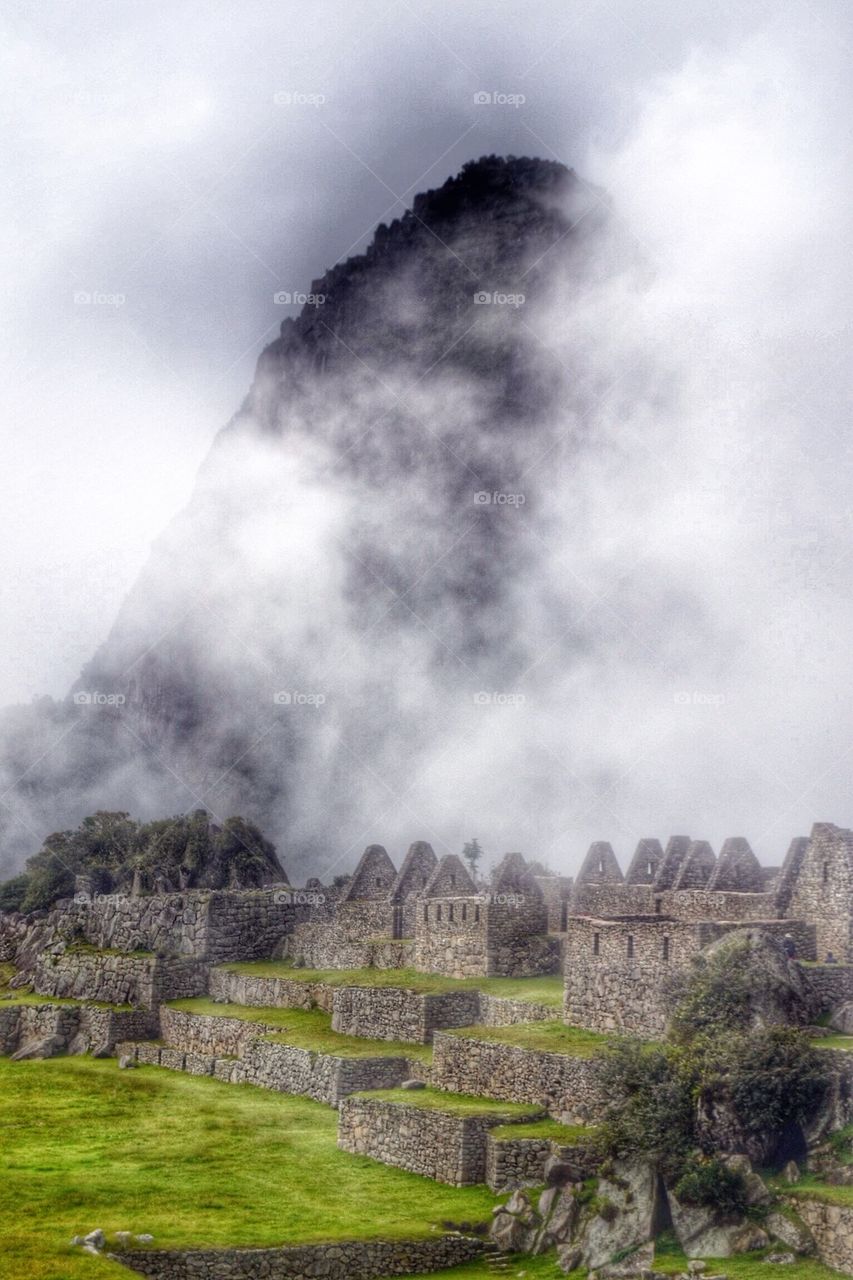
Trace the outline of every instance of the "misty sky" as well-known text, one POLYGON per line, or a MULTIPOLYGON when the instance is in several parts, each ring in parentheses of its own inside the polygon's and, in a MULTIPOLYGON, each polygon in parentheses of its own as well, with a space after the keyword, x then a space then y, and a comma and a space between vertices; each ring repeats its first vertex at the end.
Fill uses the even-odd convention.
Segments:
MULTIPOLYGON (((7 0, 0 8, 3 154, 2 239, 6 301, 2 384, 4 448, 0 487, 0 703, 63 695, 107 631, 154 538, 189 496, 197 466, 247 390, 257 355, 292 308, 275 304, 275 293, 306 291, 326 267, 364 247, 377 223, 400 214, 415 192, 441 183, 469 158, 491 152, 557 157, 613 193, 616 207, 679 296, 689 289, 698 319, 710 311, 729 317, 740 379, 754 365, 769 386, 752 456, 732 460, 747 490, 787 505, 798 480, 796 461, 778 478, 762 467, 761 439, 797 405, 796 432, 810 518, 797 510, 786 549, 794 594, 819 558, 821 583, 847 590, 846 325, 850 294, 850 64, 853 16, 843 1, 592 0, 588 3, 317 3, 65 2, 39 6, 7 0), (478 90, 525 101, 477 105, 478 90)), ((841 757, 846 729, 823 729, 835 701, 843 720, 849 675, 844 614, 827 620, 831 669, 821 666, 820 733, 841 757)), ((763 617, 751 588, 738 593, 736 573, 714 595, 740 626, 786 628, 785 619, 763 617)), ((738 545, 719 511, 719 563, 738 545)), ((810 703, 799 702, 807 761, 810 703)), ((715 512, 699 476, 697 486, 702 512, 715 512)), ((813 813, 813 817, 850 822, 853 812, 813 813)), ((693 424, 706 441, 722 424, 693 424)))

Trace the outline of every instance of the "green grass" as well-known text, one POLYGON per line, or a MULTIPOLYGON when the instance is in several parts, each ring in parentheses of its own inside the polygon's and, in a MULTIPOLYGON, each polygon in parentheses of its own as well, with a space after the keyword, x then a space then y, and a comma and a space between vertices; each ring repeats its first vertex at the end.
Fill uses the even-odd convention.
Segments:
POLYGON ((68 1247, 71 1236, 92 1230, 150 1232, 159 1247, 267 1245, 349 1238, 412 1238, 428 1234, 436 1222, 488 1220, 495 1197, 484 1187, 454 1188, 338 1150, 336 1111, 306 1099, 150 1067, 120 1072, 114 1061, 75 1057, 15 1063, 0 1058, 0 1141, 5 1169, 0 1184, 0 1231, 3 1280, 127 1280, 127 1270, 68 1247))
POLYGON ((823 1182, 813 1175, 806 1174, 793 1186, 785 1186, 784 1193, 795 1199, 799 1198, 818 1201, 848 1207, 853 1206, 853 1185, 834 1185, 823 1182))
POLYGON ((491 1130, 491 1136, 498 1141, 505 1141, 524 1138, 529 1139, 544 1138, 563 1145, 572 1145, 589 1140, 596 1133, 594 1128, 581 1125, 566 1125, 551 1119, 543 1119, 525 1124, 499 1126, 491 1130))
POLYGON ((429 1062, 432 1056, 432 1046, 382 1040, 373 1040, 339 1033, 331 1030, 331 1016, 321 1010, 285 1009, 270 1007, 256 1007, 218 1003, 206 997, 199 997, 169 1002, 169 1008, 199 1015, 234 1018, 243 1021, 263 1024, 281 1029, 267 1037, 274 1042, 290 1044, 312 1051, 346 1057, 403 1057, 429 1062))
POLYGON ((608 1037, 602 1034, 570 1026, 560 1021, 541 1021, 530 1023, 521 1023, 504 1027, 490 1027, 480 1026, 458 1029, 450 1029, 445 1033, 479 1040, 500 1042, 527 1049, 557 1053, 578 1057, 593 1057, 608 1041, 608 1037))
POLYGON ((430 1088, 418 1090, 394 1089, 366 1091, 355 1096, 384 1102, 409 1105, 457 1116, 469 1116, 488 1115, 497 1117, 535 1117, 541 1114, 543 1109, 531 1104, 505 1103, 474 1096, 452 1093, 430 1088))
POLYGON ((853 1035, 835 1034, 817 1037, 811 1041, 813 1047, 820 1049, 836 1049, 848 1051, 853 1050, 853 1035))
POLYGON ((222 970, 248 976, 274 978, 307 983, 321 983, 332 987, 353 986, 402 988, 422 994, 444 993, 457 990, 479 990, 491 995, 549 1005, 558 1008, 562 1008, 563 980, 559 975, 530 978, 480 978, 456 979, 420 972, 412 968, 389 969, 369 968, 346 970, 315 970, 296 967, 288 961, 263 961, 231 963, 221 966, 222 970))

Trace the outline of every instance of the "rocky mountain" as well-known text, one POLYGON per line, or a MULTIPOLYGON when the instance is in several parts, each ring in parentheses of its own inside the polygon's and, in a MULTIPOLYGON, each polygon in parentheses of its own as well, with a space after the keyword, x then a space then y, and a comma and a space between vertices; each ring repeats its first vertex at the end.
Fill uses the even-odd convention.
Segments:
POLYGON ((331 868, 353 848, 387 831, 426 834, 439 809, 482 784, 514 786, 525 746, 516 724, 489 718, 510 699, 523 703, 524 675, 545 648, 570 657, 584 642, 574 623, 558 560, 566 520, 581 520, 580 508, 564 501, 572 451, 583 447, 585 414, 601 394, 606 372, 588 359, 590 336, 576 320, 581 302, 605 281, 636 270, 631 247, 616 234, 605 197, 557 162, 491 156, 469 164, 442 186, 418 196, 405 216, 378 228, 367 251, 336 266, 312 284, 302 312, 261 355, 247 400, 214 443, 189 504, 162 535, 110 632, 66 700, 7 710, 2 725, 4 871, 9 872, 53 829, 70 827, 94 809, 123 809, 141 818, 207 808, 215 821, 239 811, 274 840, 291 871, 331 868), (436 804, 429 815, 413 796, 415 779, 427 777, 436 804))

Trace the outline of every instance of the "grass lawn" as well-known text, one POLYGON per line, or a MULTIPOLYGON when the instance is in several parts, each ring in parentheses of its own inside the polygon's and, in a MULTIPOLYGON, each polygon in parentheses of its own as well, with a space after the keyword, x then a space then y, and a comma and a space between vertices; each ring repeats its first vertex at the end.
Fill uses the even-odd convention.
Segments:
POLYGON ((811 1041, 812 1046, 819 1049, 828 1049, 853 1050, 853 1035, 837 1034, 830 1034, 830 1035, 818 1037, 811 1041))
POLYGON ((314 970, 296 967, 287 961, 266 961, 229 963, 220 967, 225 971, 250 976, 276 978, 308 983, 321 983, 331 986, 353 986, 402 988, 424 994, 443 993, 456 990, 479 990, 492 995, 544 1004, 562 1008, 563 980, 559 975, 530 978, 480 978, 456 979, 420 972, 412 968, 389 969, 367 968, 348 970, 314 970))
POLYGON ((320 1053, 326 1053, 346 1057, 366 1057, 391 1056, 430 1061, 432 1056, 432 1046, 362 1038, 339 1033, 331 1030, 331 1015, 320 1010, 282 1009, 271 1007, 256 1007, 218 1003, 206 997, 199 997, 169 1002, 169 1008, 199 1015, 234 1018, 249 1022, 256 1022, 281 1029, 268 1037, 276 1042, 290 1044, 320 1053))
POLYGON ((419 1090, 395 1089, 365 1091, 356 1096, 386 1102, 410 1105, 458 1116, 469 1116, 488 1115, 496 1117, 496 1122, 502 1117, 535 1117, 542 1114, 543 1108, 529 1104, 505 1103, 474 1096, 453 1093, 431 1088, 426 1088, 419 1090))
POLYGON ((547 1118, 529 1123, 504 1126, 499 1126, 491 1130, 491 1136, 498 1141, 504 1141, 524 1138, 529 1139, 543 1138, 565 1145, 571 1145, 591 1139, 595 1132, 593 1127, 578 1125, 565 1125, 551 1119, 547 1118))
POLYGON ((796 1185, 785 1187, 785 1194, 795 1198, 814 1200, 846 1207, 853 1207, 853 1185, 834 1185, 822 1182, 816 1176, 805 1174, 796 1185))
POLYGON ((490 1027, 480 1026, 458 1029, 448 1029, 442 1033, 486 1041, 493 1041, 510 1044, 521 1048, 558 1053, 576 1057, 592 1057, 608 1043, 608 1037, 602 1034, 570 1026, 560 1021, 542 1021, 530 1023, 521 1023, 504 1027, 490 1027))
POLYGON ((412 1238, 429 1233, 436 1222, 488 1220, 495 1197, 484 1187, 454 1188, 338 1150, 336 1111, 305 1099, 149 1067, 120 1072, 114 1061, 76 1057, 16 1063, 0 1058, 0 1148, 3 1152, 3 1175, 0 1179, 0 1271, 6 1280, 129 1280, 127 1270, 68 1247, 71 1236, 92 1230, 150 1232, 159 1246, 269 1245, 340 1238, 412 1238))

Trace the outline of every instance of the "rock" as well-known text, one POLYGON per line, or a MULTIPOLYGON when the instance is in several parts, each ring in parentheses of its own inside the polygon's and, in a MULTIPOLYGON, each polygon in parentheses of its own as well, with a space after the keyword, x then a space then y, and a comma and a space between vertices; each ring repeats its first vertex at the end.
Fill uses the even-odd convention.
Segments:
POLYGON ((844 1034, 849 1034, 853 1033, 853 1002, 846 1002, 832 1011, 829 1018, 829 1027, 834 1031, 844 1034))
POLYGON ((750 1207, 769 1203, 773 1197, 763 1180, 758 1174, 751 1172, 744 1177, 744 1183, 746 1202, 750 1207))
POLYGON ((789 1216, 777 1211, 768 1213, 764 1224, 768 1232, 772 1237, 798 1253, 808 1254, 814 1252, 815 1242, 809 1229, 794 1215, 789 1216))
POLYGON ((128 1231, 117 1231, 115 1234, 116 1240, 120 1242, 123 1245, 129 1244, 132 1238, 132 1233, 128 1231))
POLYGON ((700 1259, 691 1259, 688 1263, 688 1273, 692 1275, 699 1274, 707 1270, 707 1262, 700 1259))
POLYGON ((505 1211, 511 1214, 519 1214, 531 1210, 532 1206, 530 1201, 526 1194, 520 1190, 515 1190, 505 1205, 505 1211))
POLYGON ((102 1229, 95 1229, 86 1235, 83 1239, 83 1243, 99 1250, 103 1249, 105 1242, 105 1235, 102 1229))
POLYGON ((133 1069, 137 1066, 135 1059, 128 1055, 121 1055, 118 1061, 118 1065, 120 1069, 133 1069))
POLYGON ((94 1058, 100 1059, 113 1058, 113 1051, 107 1043, 103 1043, 100 1045, 93 1048, 91 1056, 94 1058))
POLYGON ((557 1259, 560 1270, 566 1273, 576 1270, 580 1266, 582 1259, 582 1251, 578 1245, 574 1244, 564 1244, 557 1247, 557 1259))
POLYGON ((568 1182, 581 1181, 576 1176, 570 1163, 556 1156, 551 1155, 546 1161, 544 1168, 544 1177, 546 1186, 562 1185, 568 1182))
POLYGON ((791 1252, 776 1252, 765 1255, 765 1262, 786 1265, 795 1264, 797 1260, 795 1254, 791 1252))
POLYGON ((784 1181, 790 1184, 794 1184, 798 1182, 801 1176, 799 1167, 796 1161, 790 1159, 783 1167, 781 1175, 784 1181))
POLYGON ((423 1081, 415 1079, 407 1079, 399 1086, 403 1089, 410 1090, 423 1090, 426 1086, 423 1081))
POLYGON ((494 1218, 490 1232, 490 1237, 494 1243, 502 1252, 513 1253, 527 1252, 533 1245, 535 1240, 535 1231, 519 1216, 504 1211, 494 1218))
POLYGON ((604 1265, 598 1269, 599 1280, 625 1280, 629 1277, 638 1277, 644 1272, 648 1272, 654 1260, 654 1241, 649 1241, 629 1255, 618 1262, 604 1265))
POLYGON ((724 1158, 723 1163, 733 1172, 739 1173, 745 1176, 752 1173, 752 1163, 750 1159, 747 1155, 740 1153, 733 1153, 724 1158))
POLYGON ((689 1258, 724 1257, 765 1247, 770 1242, 767 1233, 759 1227, 742 1219, 722 1220, 719 1211, 711 1207, 690 1205, 678 1199, 672 1190, 667 1187, 667 1194, 674 1230, 684 1252, 689 1258))
POLYGON ((29 1041, 20 1047, 11 1057, 11 1061, 18 1061, 36 1059, 46 1059, 56 1056, 64 1051, 67 1045, 63 1037, 53 1034, 29 1041))
POLYGON ((148 1244, 152 1243, 154 1238, 152 1234, 144 1233, 142 1234, 138 1234, 136 1237, 137 1242, 144 1244, 148 1244))
POLYGON ((561 1189, 546 1225, 548 1237, 557 1245, 571 1240, 579 1213, 579 1205, 575 1185, 570 1185, 561 1189))
POLYGON ((84 1242, 83 1237, 76 1235, 71 1238, 70 1245, 73 1246, 81 1246, 84 1242))
POLYGON ((591 1269, 610 1264, 615 1255, 639 1248, 653 1239, 658 1215, 658 1180, 656 1170, 650 1162, 628 1161, 620 1165, 618 1182, 603 1178, 599 1180, 598 1197, 603 1208, 586 1222, 579 1242, 582 1246, 585 1265, 591 1269))

